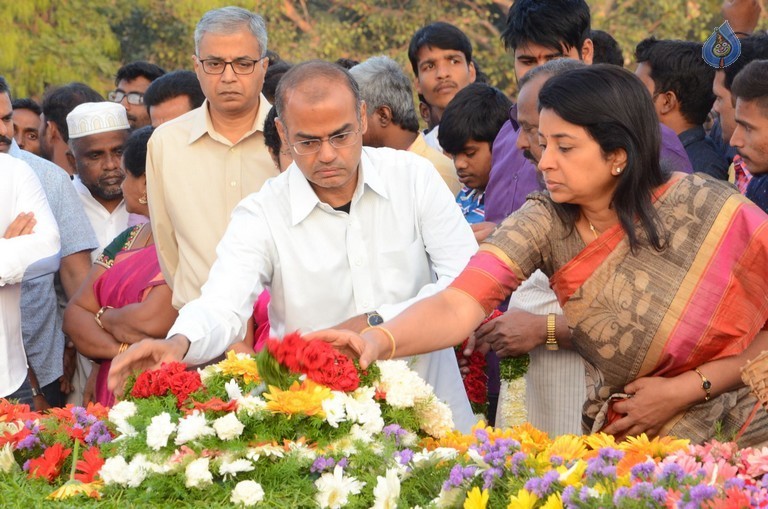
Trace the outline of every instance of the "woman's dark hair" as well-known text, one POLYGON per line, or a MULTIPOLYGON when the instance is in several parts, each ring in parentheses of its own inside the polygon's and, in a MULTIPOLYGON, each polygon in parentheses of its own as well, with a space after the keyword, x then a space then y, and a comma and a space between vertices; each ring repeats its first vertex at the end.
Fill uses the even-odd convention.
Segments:
MULTIPOLYGON (((585 128, 588 133, 599 145, 605 156, 619 149, 626 150, 627 163, 620 175, 611 203, 628 238, 631 250, 636 253, 639 241, 635 225, 636 220, 645 232, 649 242, 655 249, 662 250, 665 241, 663 227, 652 203, 652 191, 668 180, 669 176, 662 172, 659 160, 661 137, 658 119, 654 110, 648 90, 634 74, 622 68, 608 64, 599 64, 568 72, 552 78, 546 82, 539 95, 539 109, 549 109, 567 122, 585 128)), ((577 205, 555 203, 555 208, 561 219, 573 228, 581 213, 577 205)))
POLYGON ((147 145, 150 138, 155 129, 151 126, 145 126, 132 132, 124 144, 123 149, 123 157, 124 169, 137 178, 145 174, 147 153, 147 145))
POLYGON ((265 145, 275 158, 279 158, 279 155, 282 148, 282 140, 281 140, 276 127, 275 121, 277 114, 276 108, 272 106, 265 119, 263 131, 265 145))

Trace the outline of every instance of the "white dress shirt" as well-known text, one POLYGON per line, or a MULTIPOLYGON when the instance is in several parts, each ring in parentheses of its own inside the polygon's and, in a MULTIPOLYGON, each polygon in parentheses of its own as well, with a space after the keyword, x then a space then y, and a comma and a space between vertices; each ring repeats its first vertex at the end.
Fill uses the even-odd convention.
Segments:
MULTIPOLYGON (((460 213, 448 188, 428 161, 409 152, 365 147, 362 153, 358 181, 349 214, 334 209, 320 201, 295 163, 284 173, 266 182, 262 190, 247 197, 236 207, 224 236, 217 248, 217 257, 200 297, 183 307, 168 337, 180 332, 192 341, 185 361, 192 364, 202 363, 222 353, 229 344, 244 335, 246 319, 251 315, 254 301, 266 286, 272 292, 269 313, 272 334, 280 337, 296 330, 307 332, 331 327, 353 316, 375 310, 389 320, 414 302, 444 288, 459 274, 477 248, 472 231, 460 213)), ((452 408, 457 428, 467 432, 474 422, 452 348, 415 358, 413 367, 452 408)))
POLYGON ((58 270, 60 245, 58 229, 39 181, 27 164, 6 154, 0 154, 0 237, 21 212, 33 212, 36 222, 33 233, 8 239, 0 238, 0 397, 4 397, 16 391, 22 384, 27 375, 27 365, 22 338, 20 312, 21 281, 32 279, 58 270))
POLYGON ((128 227, 129 219, 129 214, 126 209, 125 202, 121 201, 119 205, 110 213, 106 208, 93 197, 88 189, 82 182, 79 176, 76 175, 73 179, 73 184, 77 192, 85 212, 96 234, 100 246, 90 254, 93 262, 108 244, 128 227))

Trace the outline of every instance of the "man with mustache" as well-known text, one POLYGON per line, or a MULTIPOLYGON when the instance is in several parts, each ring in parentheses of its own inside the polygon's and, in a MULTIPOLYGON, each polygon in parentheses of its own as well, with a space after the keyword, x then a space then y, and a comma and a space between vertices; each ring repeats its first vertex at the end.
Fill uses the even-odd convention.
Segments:
POLYGON ((165 74, 165 70, 154 64, 143 61, 137 61, 125 65, 118 70, 115 79, 116 89, 108 94, 110 101, 121 104, 125 107, 131 129, 137 129, 151 124, 150 117, 144 102, 144 94, 152 82, 165 74))
POLYGON ((416 80, 416 90, 431 108, 431 114, 438 123, 426 136, 427 144, 441 151, 437 138, 440 118, 447 105, 460 90, 476 80, 476 70, 472 62, 472 47, 468 38, 461 30, 450 24, 443 22, 434 22, 420 29, 415 33, 409 44, 408 55, 416 80))
POLYGON ((73 183, 99 242, 99 248, 91 254, 94 259, 112 240, 128 226, 128 214, 123 199, 121 185, 124 176, 121 166, 123 145, 128 136, 130 128, 125 109, 121 104, 107 102, 81 103, 67 115, 70 153, 67 154, 77 171, 73 183))

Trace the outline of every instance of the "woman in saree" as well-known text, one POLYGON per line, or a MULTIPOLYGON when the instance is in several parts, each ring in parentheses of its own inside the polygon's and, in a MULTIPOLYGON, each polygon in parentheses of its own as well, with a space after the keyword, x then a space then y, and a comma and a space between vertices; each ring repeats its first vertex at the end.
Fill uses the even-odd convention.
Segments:
POLYGON ((570 339, 560 341, 559 347, 576 348, 588 365, 588 384, 582 419, 585 432, 603 431, 620 437, 641 434, 672 435, 701 443, 714 437, 716 430, 746 447, 768 441, 768 413, 756 408, 757 400, 741 382, 740 367, 768 347, 768 335, 764 330, 768 316, 768 216, 726 184, 704 176, 663 173, 658 161, 660 134, 650 95, 634 75, 619 67, 595 65, 549 79, 539 95, 539 139, 543 152, 539 166, 548 192, 532 195, 521 209, 507 218, 484 244, 460 276, 444 291, 415 304, 390 321, 359 334, 336 330, 319 331, 307 337, 325 339, 347 353, 360 357, 363 367, 374 360, 421 353, 457 344, 475 329, 493 309, 538 268, 548 275, 570 328, 570 339))
MULTIPOLYGON (((129 228, 113 240, 96 260, 87 278, 67 306, 64 316, 64 330, 74 342, 79 352, 95 361, 100 363, 96 377, 95 400, 104 405, 113 405, 114 397, 107 387, 107 377, 112 358, 127 349, 129 345, 148 337, 164 337, 177 316, 177 312, 171 305, 172 293, 162 276, 153 240, 150 222, 129 228)), ((125 144, 122 164, 126 174, 122 186, 124 199, 129 212, 149 216, 147 201, 145 171, 146 147, 154 128, 146 127, 133 132, 125 144)))

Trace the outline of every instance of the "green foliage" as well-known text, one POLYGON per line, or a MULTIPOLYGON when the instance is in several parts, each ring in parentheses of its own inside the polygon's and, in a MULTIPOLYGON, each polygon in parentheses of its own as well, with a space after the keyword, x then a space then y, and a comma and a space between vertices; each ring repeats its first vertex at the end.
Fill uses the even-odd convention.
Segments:
POLYGON ((500 376, 501 380, 510 381, 517 379, 525 375, 528 369, 530 362, 530 358, 528 354, 517 357, 512 357, 502 358, 500 361, 500 376))

